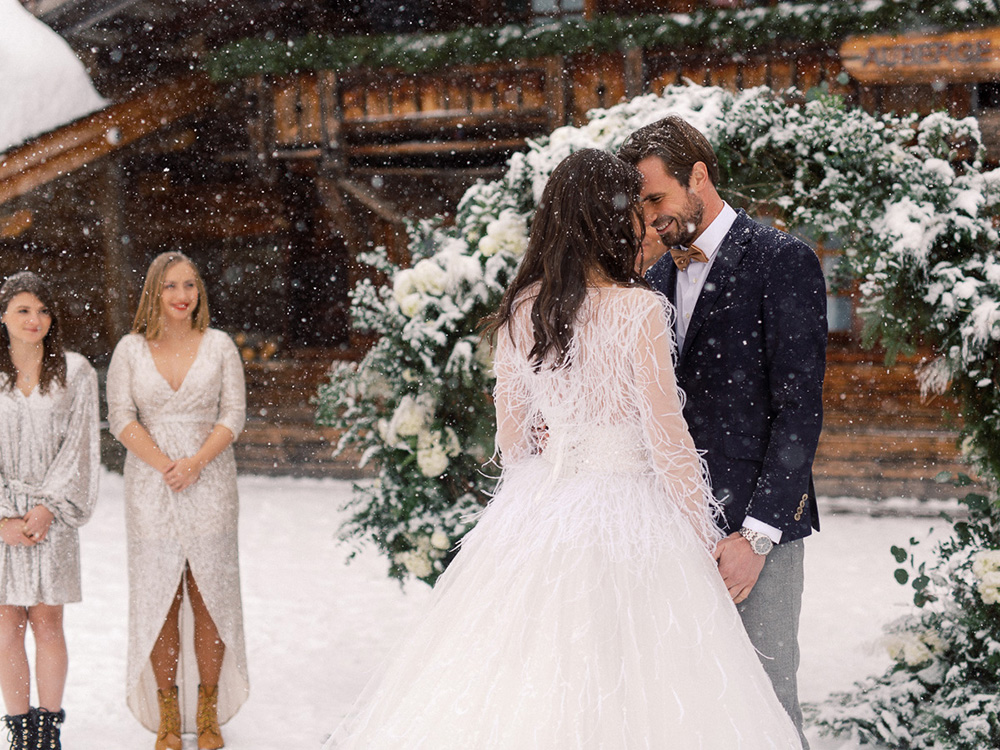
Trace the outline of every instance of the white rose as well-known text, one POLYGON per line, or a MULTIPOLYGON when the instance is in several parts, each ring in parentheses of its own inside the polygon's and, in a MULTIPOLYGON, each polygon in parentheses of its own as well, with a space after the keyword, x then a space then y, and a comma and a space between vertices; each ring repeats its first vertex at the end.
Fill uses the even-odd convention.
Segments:
POLYGON ((1000 588, 1000 571, 988 570, 980 577, 982 586, 1000 588))
POLYGON ((928 630, 921 635, 921 640, 935 653, 942 653, 948 649, 948 644, 942 639, 938 633, 928 630))
POLYGON ((440 447, 440 434, 437 430, 422 429, 417 435, 417 448, 423 450, 428 450, 440 447))
POLYGON ((424 476, 429 478, 438 477, 446 471, 449 461, 447 454, 437 445, 427 449, 417 451, 417 464, 424 476))
POLYGON ((449 549, 451 545, 451 541, 448 535, 443 531, 439 530, 432 533, 430 540, 433 547, 439 550, 445 550, 449 549))
POLYGON ((419 578, 428 577, 433 571, 433 567, 429 558, 424 555, 418 553, 410 552, 403 555, 404 559, 403 564, 410 573, 419 578))
MULTIPOLYGON (((517 257, 522 256, 527 247, 528 241, 526 224, 524 219, 511 210, 506 209, 494 220, 487 225, 486 236, 479 244, 480 250, 485 255, 491 255, 501 249, 517 257), (491 252, 483 252, 483 244, 489 237, 497 244, 497 248, 491 252)), ((492 243, 488 243, 488 247, 492 247, 492 243)))
POLYGON ((904 640, 898 636, 893 635, 883 637, 882 643, 891 659, 896 660, 901 660, 903 652, 904 640))
POLYGON ((501 250, 501 245, 498 239, 490 235, 487 235, 478 242, 478 249, 481 254, 486 257, 491 257, 501 250))
POLYGON ((415 545, 418 554, 427 556, 426 555, 432 548, 430 537, 426 534, 422 534, 411 540, 415 545))
POLYGON ((414 271, 411 269, 402 269, 396 275, 393 282, 393 292, 397 302, 401 302, 404 298, 416 291, 414 279, 414 271))
POLYGON ((413 282, 417 290, 434 295, 442 295, 446 290, 448 281, 447 274, 443 268, 430 259, 422 259, 413 268, 413 282))
POLYGON ((918 666, 932 659, 933 655, 928 647, 923 643, 916 639, 907 639, 903 646, 903 660, 910 666, 918 666))
POLYGON ((424 303, 423 295, 416 293, 412 293, 407 295, 398 301, 401 312, 408 318, 412 318, 416 316, 423 307, 424 303))
POLYGON ((393 415, 389 427, 396 435, 404 437, 417 435, 425 429, 425 425, 429 420, 433 405, 425 394, 416 399, 408 394, 402 398, 393 415))
POLYGON ((983 550, 974 555, 972 569, 975 575, 981 578, 988 573, 995 571, 1000 570, 1000 551, 996 550, 983 550))
POLYGON ((978 588, 982 601, 987 605, 1000 603, 1000 588, 983 584, 980 584, 978 588))

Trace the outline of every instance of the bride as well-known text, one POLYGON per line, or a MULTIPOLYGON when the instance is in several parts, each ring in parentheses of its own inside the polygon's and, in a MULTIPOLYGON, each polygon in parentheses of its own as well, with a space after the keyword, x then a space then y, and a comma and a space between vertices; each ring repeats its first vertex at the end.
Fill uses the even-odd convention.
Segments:
POLYGON ((576 152, 555 168, 542 196, 521 268, 487 329, 495 336, 497 443, 504 468, 495 494, 434 591, 433 606, 423 621, 392 654, 325 747, 342 749, 583 750, 800 748, 797 732, 777 701, 710 554, 721 535, 704 465, 689 436, 672 368, 671 311, 666 301, 648 289, 635 270, 643 236, 639 199, 641 176, 633 167, 604 152, 590 149, 576 152))

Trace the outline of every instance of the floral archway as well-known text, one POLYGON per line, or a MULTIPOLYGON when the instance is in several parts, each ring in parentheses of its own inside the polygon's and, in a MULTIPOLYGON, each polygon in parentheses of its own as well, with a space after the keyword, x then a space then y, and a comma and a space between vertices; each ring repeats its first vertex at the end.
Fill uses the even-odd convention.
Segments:
MULTIPOLYGON (((490 354, 478 335, 479 321, 496 307, 525 247, 533 208, 552 169, 571 151, 590 146, 614 151, 631 131, 672 113, 682 116, 702 131, 715 147, 732 204, 760 203, 781 211, 789 229, 804 228, 815 236, 838 235, 844 244, 841 274, 861 280, 866 343, 883 345, 890 359, 920 343, 935 355, 919 374, 926 391, 953 390, 963 406, 965 452, 991 488, 1000 476, 1000 262, 995 222, 1000 221, 1000 170, 984 170, 978 125, 973 118, 874 116, 824 95, 803 103, 798 92, 775 92, 763 87, 737 93, 690 84, 593 112, 586 126, 560 128, 511 159, 504 178, 468 189, 451 225, 438 218, 410 227, 411 268, 398 268, 379 249, 362 258, 392 279, 391 287, 362 282, 353 293, 354 324, 380 337, 360 363, 335 366, 317 398, 319 422, 344 430, 342 445, 355 447, 378 466, 378 479, 357 486, 342 537, 357 544, 374 542, 389 559, 389 574, 401 580, 411 575, 432 585, 494 484, 490 354)), ((994 697, 986 736, 996 739, 1000 664, 1000 641, 1000 614, 989 586, 1000 592, 1000 560, 980 553, 1000 549, 1000 519, 995 496, 969 495, 969 520, 956 524, 953 546, 912 577, 901 568, 899 578, 914 586, 920 613, 896 628, 897 634, 932 632, 923 643, 929 659, 916 661, 898 650, 897 668, 884 679, 909 687, 926 682, 924 690, 905 693, 912 714, 939 716, 927 703, 944 690, 924 673, 931 665, 940 670, 959 650, 942 647, 940 622, 958 622, 969 607, 992 618, 983 658, 975 665, 994 697)), ((840 697, 836 713, 817 711, 815 721, 898 747, 930 747, 911 738, 893 743, 893 716, 903 716, 898 689, 885 696, 887 717, 863 721, 856 714, 883 682, 840 697)), ((940 719, 934 734, 957 743, 954 721, 940 719)), ((913 560, 905 550, 894 550, 901 564, 913 560)), ((964 638, 971 624, 957 624, 964 638)))

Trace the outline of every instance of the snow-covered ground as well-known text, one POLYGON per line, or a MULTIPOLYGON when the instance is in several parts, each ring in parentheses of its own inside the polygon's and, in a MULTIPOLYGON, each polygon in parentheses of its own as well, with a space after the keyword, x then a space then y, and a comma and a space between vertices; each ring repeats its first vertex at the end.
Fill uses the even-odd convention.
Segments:
MULTIPOLYGON (((245 477, 240 480, 242 509, 240 543, 251 696, 236 717, 223 728, 229 750, 315 750, 352 701, 380 659, 428 604, 430 589, 419 583, 404 588, 386 578, 383 559, 369 551, 345 566, 346 549, 334 540, 351 484, 333 480, 245 477)), ((882 624, 906 612, 907 591, 893 581, 889 545, 924 536, 932 522, 926 518, 826 514, 823 532, 807 542, 807 584, 802 625, 801 695, 805 701, 817 701, 888 665, 888 658, 874 646, 882 624)), ((127 599, 122 480, 105 473, 95 517, 82 529, 84 601, 65 608, 71 663, 66 695, 65 747, 75 750, 139 750, 152 747, 155 738, 130 715, 124 699, 127 599)), ((814 750, 849 750, 851 744, 817 737, 815 730, 809 732, 814 750)), ((186 738, 186 748, 196 748, 193 735, 186 738)))

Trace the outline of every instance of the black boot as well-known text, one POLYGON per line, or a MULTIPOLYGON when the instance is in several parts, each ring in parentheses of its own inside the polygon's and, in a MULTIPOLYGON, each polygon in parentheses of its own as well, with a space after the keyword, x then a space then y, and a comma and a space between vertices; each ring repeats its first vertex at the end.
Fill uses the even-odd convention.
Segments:
POLYGON ((33 750, 61 750, 60 733, 60 726, 65 719, 65 711, 51 712, 40 707, 35 713, 36 721, 36 734, 35 745, 31 746, 33 750))
POLYGON ((3 720, 6 725, 11 750, 35 750, 36 741, 35 726, 35 710, 31 708, 28 713, 13 716, 9 715, 4 716, 3 720))

